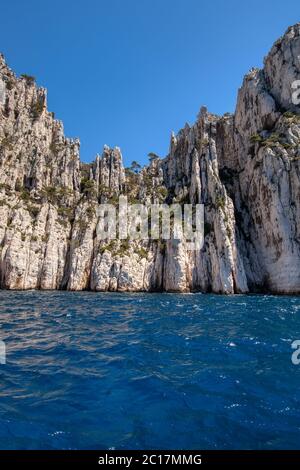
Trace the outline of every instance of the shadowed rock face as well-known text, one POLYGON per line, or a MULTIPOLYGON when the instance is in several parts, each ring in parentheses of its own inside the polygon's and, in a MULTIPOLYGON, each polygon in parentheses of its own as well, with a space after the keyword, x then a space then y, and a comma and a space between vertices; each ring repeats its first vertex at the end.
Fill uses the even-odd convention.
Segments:
POLYGON ((31 76, 17 78, 0 57, 0 287, 10 289, 57 289, 109 291, 147 291, 164 290, 172 292, 203 291, 232 294, 253 291, 268 291, 276 293, 300 293, 300 107, 292 103, 293 83, 300 78, 300 23, 289 29, 274 45, 266 59, 263 70, 252 69, 242 83, 234 115, 214 116, 203 107, 194 126, 186 125, 176 136, 172 134, 169 155, 164 159, 155 159, 137 175, 124 169, 120 150, 107 148, 90 164, 79 163, 79 141, 65 138, 62 125, 47 109, 46 89, 37 88, 31 76), (116 203, 120 194, 127 194, 129 202, 137 200, 147 204, 154 202, 204 203, 205 207, 205 243, 200 251, 188 251, 185 241, 100 241, 97 236, 97 205, 104 202, 116 203))

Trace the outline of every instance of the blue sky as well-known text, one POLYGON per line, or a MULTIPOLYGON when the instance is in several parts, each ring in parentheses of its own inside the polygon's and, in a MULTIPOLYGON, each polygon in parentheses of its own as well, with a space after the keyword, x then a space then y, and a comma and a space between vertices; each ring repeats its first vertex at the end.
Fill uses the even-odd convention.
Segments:
POLYGON ((121 146, 125 164, 135 160, 145 163, 150 150, 164 157, 168 151, 171 130, 177 132, 186 122, 193 123, 201 105, 206 105, 210 111, 219 114, 234 110, 237 91, 243 76, 253 66, 259 66, 274 41, 283 34, 289 25, 300 21, 299 0, 256 0, 245 2, 233 0, 222 1, 184 0, 43 0, 11 0, 1 2, 0 21, 0 51, 4 53, 8 63, 18 74, 25 73, 35 76, 39 85, 47 87, 49 110, 54 111, 57 118, 63 120, 67 136, 81 138, 81 160, 91 161, 97 152, 101 154, 104 144, 121 146))

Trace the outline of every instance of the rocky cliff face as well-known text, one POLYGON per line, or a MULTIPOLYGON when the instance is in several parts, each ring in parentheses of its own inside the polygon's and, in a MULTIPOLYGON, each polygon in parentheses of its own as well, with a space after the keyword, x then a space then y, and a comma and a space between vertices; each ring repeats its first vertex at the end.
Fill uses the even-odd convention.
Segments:
POLYGON ((186 126, 176 135, 171 135, 170 152, 165 159, 155 159, 138 174, 124 169, 120 150, 107 148, 90 164, 81 164, 79 157, 79 141, 65 138, 62 125, 47 109, 46 90, 36 86, 32 77, 24 76, 17 78, 0 56, 0 149, 0 287, 10 289, 56 289, 109 291, 149 291, 164 290, 174 292, 200 291, 232 294, 254 291, 268 291, 276 293, 300 293, 300 108, 292 102, 293 85, 300 76, 300 24, 290 28, 284 36, 276 42, 266 59, 263 70, 252 69, 246 77, 239 92, 235 115, 214 116, 203 107, 194 126, 186 126), (152 202, 203 203, 205 207, 205 240, 202 250, 190 251, 185 241, 139 241, 125 240, 105 241, 98 239, 97 228, 98 221, 97 206, 104 202, 116 203, 120 194, 127 194, 129 202, 140 201, 148 205, 152 202))

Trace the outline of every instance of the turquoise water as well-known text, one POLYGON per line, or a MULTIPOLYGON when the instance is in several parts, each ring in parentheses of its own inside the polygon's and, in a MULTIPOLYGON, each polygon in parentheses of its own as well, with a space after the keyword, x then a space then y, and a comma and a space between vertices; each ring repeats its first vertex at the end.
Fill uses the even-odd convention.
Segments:
POLYGON ((300 297, 187 295, 167 294, 110 294, 51 292, 16 292, 0 291, 0 339, 6 342, 6 365, 0 365, 0 449, 177 449, 270 449, 299 448, 300 422, 300 367, 291 363, 291 342, 300 338, 300 297))

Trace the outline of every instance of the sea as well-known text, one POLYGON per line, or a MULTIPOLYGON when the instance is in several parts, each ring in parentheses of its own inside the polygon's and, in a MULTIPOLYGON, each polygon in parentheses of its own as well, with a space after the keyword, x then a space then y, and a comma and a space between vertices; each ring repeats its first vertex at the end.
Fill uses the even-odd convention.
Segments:
POLYGON ((204 449, 300 449, 300 370, 295 341, 300 340, 300 296, 238 295, 143 293, 42 292, 38 291, 15 292, 1 290, 0 295, 0 449, 7 449, 204 449))

